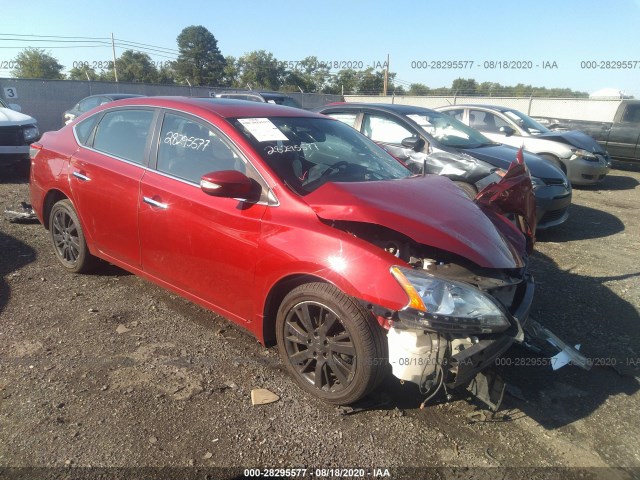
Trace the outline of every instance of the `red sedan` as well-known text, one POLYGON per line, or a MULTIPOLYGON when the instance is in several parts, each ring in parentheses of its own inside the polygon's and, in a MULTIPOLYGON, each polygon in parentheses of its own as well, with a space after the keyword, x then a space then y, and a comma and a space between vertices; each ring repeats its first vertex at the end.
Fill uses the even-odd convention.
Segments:
POLYGON ((317 114, 281 106, 240 101, 157 97, 126 99, 98 107, 56 132, 48 132, 32 147, 31 192, 33 208, 51 236, 54 251, 63 268, 72 273, 87 272, 103 259, 154 282, 223 315, 252 332, 265 346, 276 343, 285 364, 301 387, 324 400, 339 404, 353 403, 368 394, 391 368, 396 377, 419 384, 427 393, 468 384, 519 338, 532 300, 533 282, 526 272, 526 240, 514 224, 481 203, 474 203, 446 177, 416 176, 371 141, 343 123, 317 114))

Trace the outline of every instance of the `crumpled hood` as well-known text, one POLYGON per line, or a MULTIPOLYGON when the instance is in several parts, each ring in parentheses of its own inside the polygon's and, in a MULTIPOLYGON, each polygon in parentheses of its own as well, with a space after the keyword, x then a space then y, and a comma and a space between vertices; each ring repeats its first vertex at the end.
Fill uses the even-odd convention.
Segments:
POLYGON ((31 124, 35 124, 36 120, 32 117, 8 108, 0 108, 0 126, 15 126, 31 124))
POLYGON ((591 152, 603 154, 605 153, 603 147, 598 144, 592 137, 580 131, 575 130, 573 131, 553 131, 535 136, 536 138, 540 138, 557 141, 571 146, 591 152))
POLYGON ((328 182, 303 198, 321 219, 327 220, 360 222, 381 225, 401 233, 419 243, 438 248, 461 256, 483 267, 492 268, 518 268, 523 266, 524 251, 516 251, 516 247, 500 234, 494 225, 476 204, 472 201, 448 178, 435 175, 429 175, 396 180, 363 182, 328 182))

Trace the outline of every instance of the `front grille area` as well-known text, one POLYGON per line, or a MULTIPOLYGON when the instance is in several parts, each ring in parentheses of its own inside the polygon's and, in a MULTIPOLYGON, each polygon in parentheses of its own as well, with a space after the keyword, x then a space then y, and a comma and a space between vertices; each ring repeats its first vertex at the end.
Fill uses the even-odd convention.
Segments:
POLYGON ((568 209, 568 207, 567 207, 560 209, 556 210, 548 211, 545 213, 539 222, 541 224, 547 223, 548 222, 552 222, 561 219, 566 213, 568 209))
POLYGON ((5 146, 19 146, 24 144, 23 139, 22 127, 10 126, 12 127, 0 127, 0 145, 5 146))
POLYGON ((564 180, 561 178, 542 178, 542 179, 546 185, 562 185, 564 184, 564 180))

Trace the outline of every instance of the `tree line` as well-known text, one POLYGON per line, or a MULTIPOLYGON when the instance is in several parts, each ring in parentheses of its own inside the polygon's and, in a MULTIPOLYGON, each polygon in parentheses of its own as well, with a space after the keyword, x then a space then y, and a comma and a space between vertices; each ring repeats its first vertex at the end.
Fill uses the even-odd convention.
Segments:
MULTIPOLYGON (((218 47, 216 37, 203 26, 190 26, 183 29, 177 38, 178 55, 175 61, 154 62, 148 54, 131 49, 126 50, 113 62, 93 62, 103 68, 97 68, 89 62, 75 62, 68 74, 64 74, 65 67, 44 50, 36 48, 26 48, 13 60, 16 66, 12 73, 17 78, 65 79, 76 80, 107 81, 117 81, 231 88, 339 94, 379 94, 383 92, 385 72, 381 69, 368 68, 363 70, 345 69, 334 71, 315 56, 309 56, 300 61, 292 62, 279 61, 273 54, 264 50, 251 51, 239 57, 223 56, 218 47)), ((515 96, 588 97, 587 93, 568 89, 537 87, 529 85, 504 86, 494 82, 477 82, 473 79, 457 78, 450 87, 431 88, 421 83, 413 83, 403 87, 396 79, 396 73, 389 71, 387 91, 388 95, 453 95, 476 96, 515 96)))

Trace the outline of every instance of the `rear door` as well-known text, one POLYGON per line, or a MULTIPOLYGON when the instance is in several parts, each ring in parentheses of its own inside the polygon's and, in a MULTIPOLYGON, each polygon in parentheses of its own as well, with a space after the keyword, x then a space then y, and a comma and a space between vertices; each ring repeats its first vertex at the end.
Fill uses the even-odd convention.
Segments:
POLYGON ((192 116, 168 110, 164 115, 157 142, 156 168, 148 171, 141 182, 139 210, 140 236, 143 270, 187 294, 207 302, 223 313, 233 312, 237 318, 250 319, 252 312, 251 294, 262 218, 266 208, 266 185, 247 160, 219 129, 192 116), (220 170, 240 170, 259 184, 264 196, 250 201, 209 196, 199 188, 201 175, 220 170))
POLYGON ((91 239, 91 243, 102 255, 138 268, 140 264, 140 255, 138 239, 138 199, 139 183, 147 163, 150 140, 156 110, 149 108, 126 107, 107 111, 94 126, 95 117, 91 117, 76 126, 76 135, 83 146, 71 157, 70 185, 75 205, 86 234, 91 239))

